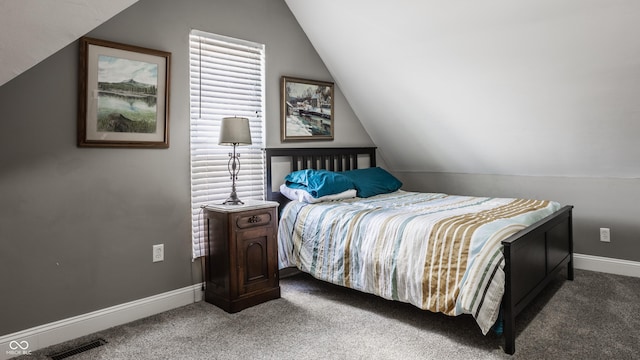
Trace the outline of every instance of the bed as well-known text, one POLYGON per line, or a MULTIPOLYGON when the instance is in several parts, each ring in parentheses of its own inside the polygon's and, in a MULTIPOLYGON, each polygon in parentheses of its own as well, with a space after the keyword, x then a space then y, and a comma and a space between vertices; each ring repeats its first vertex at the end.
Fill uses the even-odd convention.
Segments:
POLYGON ((471 314, 485 335, 496 322, 503 329, 504 351, 509 354, 515 353, 515 318, 561 270, 566 269, 568 279, 573 280, 572 206, 562 206, 554 201, 460 196, 437 193, 418 193, 401 190, 391 174, 376 166, 375 147, 358 148, 266 148, 266 165, 267 199, 280 202, 279 249, 280 268, 295 266, 319 279, 390 299, 410 303, 422 309, 452 315, 471 314), (324 201, 314 201, 326 194, 316 192, 312 198, 297 195, 310 192, 306 182, 311 175, 322 180, 321 192, 328 181, 332 186, 330 193, 344 195, 324 201), (357 185, 357 196, 341 181, 346 181, 344 175, 357 185), (304 181, 303 191, 291 190, 304 181), (500 311, 502 320, 495 322, 500 311), (288 186, 282 186, 286 175, 288 186))

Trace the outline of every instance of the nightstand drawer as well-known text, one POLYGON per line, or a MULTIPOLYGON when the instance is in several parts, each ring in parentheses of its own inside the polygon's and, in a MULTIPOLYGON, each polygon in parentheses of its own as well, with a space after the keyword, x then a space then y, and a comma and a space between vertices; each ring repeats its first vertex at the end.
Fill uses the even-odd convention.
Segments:
POLYGON ((258 226, 262 226, 269 225, 272 220, 272 214, 268 210, 263 212, 257 212, 250 214, 237 217, 236 223, 237 227, 241 229, 249 228, 258 226))

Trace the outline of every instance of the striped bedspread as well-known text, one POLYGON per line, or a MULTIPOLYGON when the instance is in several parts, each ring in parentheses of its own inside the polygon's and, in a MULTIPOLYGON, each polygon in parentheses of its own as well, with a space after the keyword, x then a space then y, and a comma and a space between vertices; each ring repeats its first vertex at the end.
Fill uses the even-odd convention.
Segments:
POLYGON ((420 193, 399 191, 365 199, 359 198, 313 204, 292 201, 283 209, 278 234, 280 268, 295 266, 319 279, 394 300, 410 303, 422 309, 454 316, 465 313, 473 315, 485 335, 497 319, 504 288, 504 263, 501 240, 560 209, 559 203, 548 201, 502 198, 455 196, 437 193, 420 193))

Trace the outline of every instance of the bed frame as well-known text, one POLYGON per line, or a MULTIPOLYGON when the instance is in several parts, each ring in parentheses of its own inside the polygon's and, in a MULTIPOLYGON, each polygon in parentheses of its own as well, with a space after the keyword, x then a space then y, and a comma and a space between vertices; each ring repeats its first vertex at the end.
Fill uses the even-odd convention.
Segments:
MULTIPOLYGON (((515 318, 557 275, 566 266, 568 279, 573 281, 573 247, 572 206, 565 206, 556 212, 502 241, 505 260, 505 292, 502 305, 505 343, 504 350, 507 354, 515 354, 515 318)), ((335 171, 344 171, 358 168, 361 157, 369 157, 368 167, 376 166, 375 147, 351 147, 347 148, 266 148, 266 166, 267 200, 278 201, 282 207, 289 201, 277 190, 273 190, 274 185, 279 186, 283 179, 277 176, 274 183, 274 170, 273 163, 275 158, 283 158, 290 163, 289 172, 304 169, 325 169, 335 171)))

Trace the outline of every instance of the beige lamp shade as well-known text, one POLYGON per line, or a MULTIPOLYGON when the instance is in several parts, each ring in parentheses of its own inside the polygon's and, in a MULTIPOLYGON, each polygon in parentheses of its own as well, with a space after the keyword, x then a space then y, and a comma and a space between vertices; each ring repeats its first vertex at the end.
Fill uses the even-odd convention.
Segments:
POLYGON ((228 117, 222 119, 219 141, 219 145, 248 145, 252 144, 249 122, 249 118, 237 117, 228 117))

